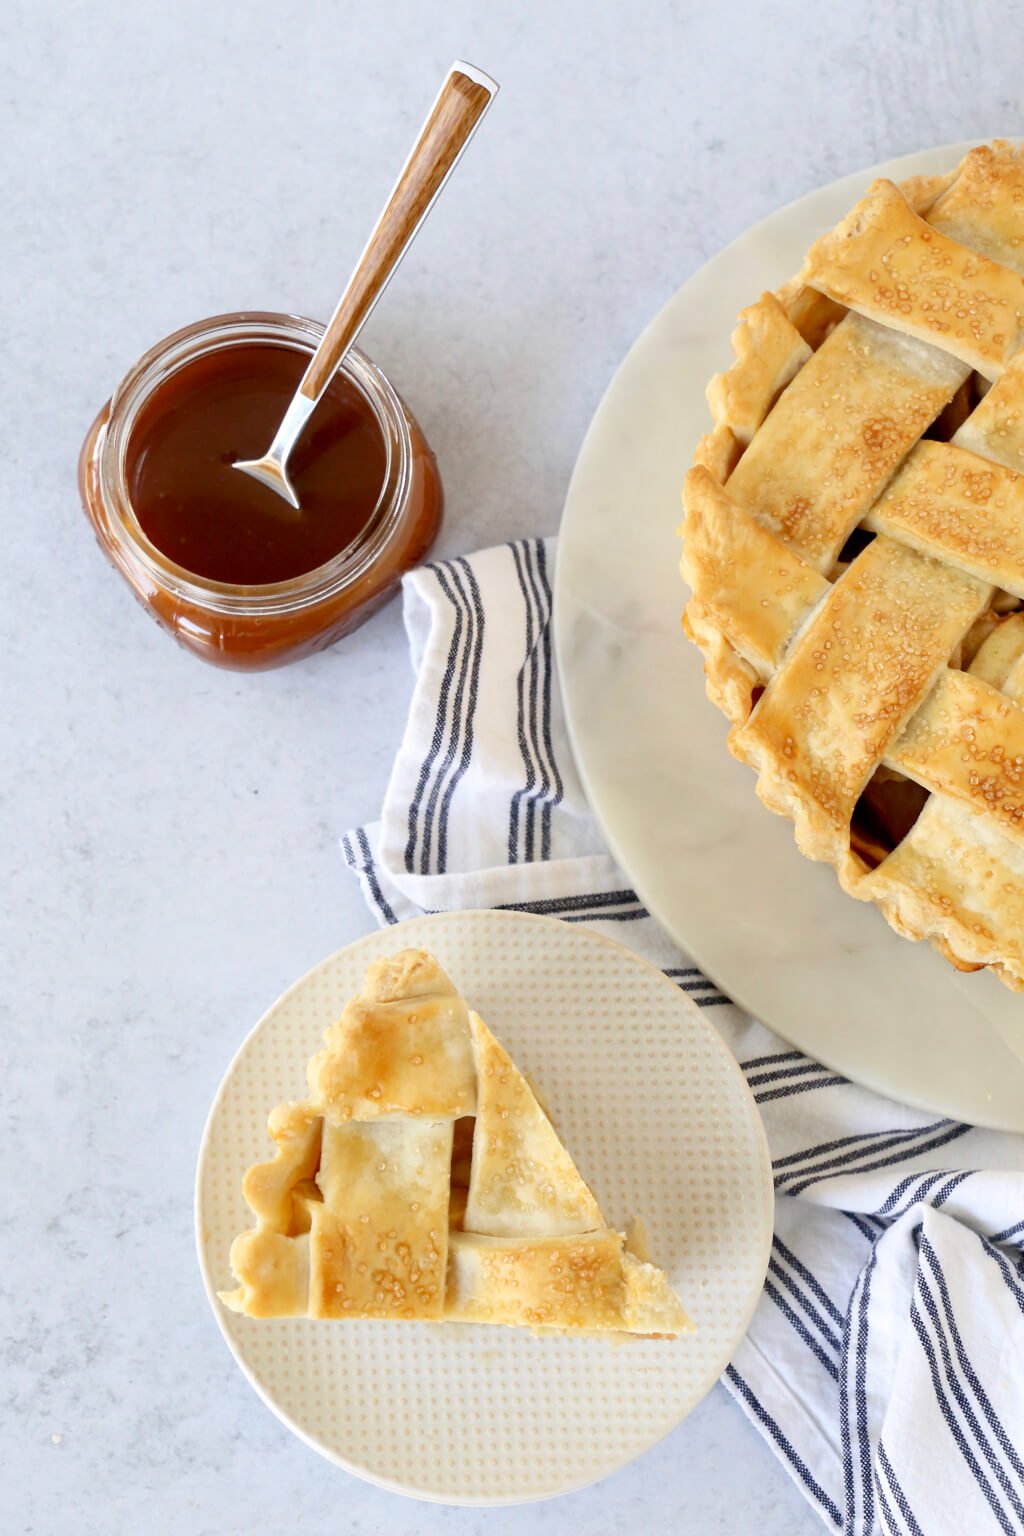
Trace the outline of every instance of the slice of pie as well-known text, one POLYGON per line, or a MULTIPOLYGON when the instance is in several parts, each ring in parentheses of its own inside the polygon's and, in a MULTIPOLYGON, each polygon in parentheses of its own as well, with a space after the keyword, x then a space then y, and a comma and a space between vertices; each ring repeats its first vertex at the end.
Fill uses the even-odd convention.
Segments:
POLYGON ((715 428, 701 442, 685 484, 682 573, 692 592, 683 627, 703 653, 709 695, 731 720, 730 750, 755 770, 760 800, 792 821, 801 852, 833 865, 846 892, 876 904, 900 935, 929 940, 962 972, 991 967, 1012 989, 1024 990, 1024 151, 1001 141, 974 149, 948 175, 876 182, 840 224, 812 245, 798 278, 744 310, 733 338, 735 363, 707 387, 715 428))
POLYGON ((252 1317, 371 1318, 507 1324, 542 1333, 619 1333, 671 1338, 693 1327, 664 1275, 609 1225, 522 1073, 428 953, 410 949, 370 966, 362 991, 325 1035, 325 1047, 308 1063, 308 1099, 279 1106, 268 1119, 275 1157, 248 1170, 242 1192, 258 1223, 233 1241, 229 1260, 239 1286, 220 1297, 232 1309, 252 1317))

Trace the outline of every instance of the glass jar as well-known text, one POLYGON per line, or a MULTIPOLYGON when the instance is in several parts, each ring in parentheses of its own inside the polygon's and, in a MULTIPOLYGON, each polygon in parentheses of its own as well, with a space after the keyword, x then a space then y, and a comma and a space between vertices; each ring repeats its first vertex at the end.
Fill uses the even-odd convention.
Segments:
POLYGON ((424 559, 441 525, 443 494, 435 459, 417 423, 378 366, 353 347, 341 364, 341 372, 363 395, 380 427, 385 449, 385 478, 377 503, 359 535, 332 560, 302 575, 270 585, 238 586, 201 577, 176 564, 148 539, 131 505, 126 470, 128 445, 141 408, 179 368, 212 351, 236 345, 269 344, 312 354, 324 330, 319 323, 299 317, 266 313, 238 313, 200 321, 167 337, 144 355, 122 381, 89 430, 80 455, 79 478, 82 501, 102 549, 158 623, 200 658, 227 667, 252 670, 277 666, 326 647, 359 625, 391 595, 405 572, 424 559))

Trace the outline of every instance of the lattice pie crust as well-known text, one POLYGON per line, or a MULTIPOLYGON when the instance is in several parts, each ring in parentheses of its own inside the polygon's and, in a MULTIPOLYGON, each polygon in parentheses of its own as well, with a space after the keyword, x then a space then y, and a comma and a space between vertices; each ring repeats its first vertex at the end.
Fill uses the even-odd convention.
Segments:
POLYGON ((975 149, 947 176, 875 182, 843 221, 812 245, 798 278, 744 310, 733 336, 735 363, 707 387, 715 428, 701 442, 685 483, 682 573, 692 592, 683 628, 703 652, 709 697, 731 718, 730 750, 756 770, 760 800, 792 821, 803 854, 832 864, 846 892, 877 904, 893 927, 909 939, 929 939, 961 971, 990 966, 1012 989, 1024 989, 1024 276, 1024 154, 1005 141, 975 149))
POLYGON ((269 1130, 277 1151, 272 1161, 249 1168, 242 1191, 258 1225, 235 1238, 229 1259, 239 1285, 220 1297, 232 1309, 255 1318, 373 1319, 506 1324, 544 1333, 620 1333, 670 1338, 693 1327, 662 1271, 647 1261, 638 1244, 611 1228, 523 1075, 478 1015, 472 1012, 430 954, 409 949, 370 967, 362 991, 325 1035, 325 1048, 308 1063, 308 1099, 280 1105, 270 1116, 269 1130))

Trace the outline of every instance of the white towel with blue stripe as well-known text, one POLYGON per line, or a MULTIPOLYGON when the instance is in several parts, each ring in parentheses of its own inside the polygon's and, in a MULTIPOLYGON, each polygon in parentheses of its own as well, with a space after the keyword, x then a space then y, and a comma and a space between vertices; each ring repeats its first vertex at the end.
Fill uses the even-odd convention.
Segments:
POLYGON ((990 1132, 902 1107, 856 1086, 787 1045, 724 998, 661 932, 606 851, 583 794, 567 740, 553 661, 550 624, 553 541, 516 543, 415 571, 404 583, 404 612, 416 680, 410 713, 379 821, 345 835, 342 848, 381 924, 430 911, 490 906, 556 915, 620 938, 666 970, 714 1021, 740 1061, 764 1118, 773 1158, 776 1189, 775 1235, 764 1296, 723 1381, 832 1530, 863 1536, 879 1531, 909 1536, 1024 1532, 1024 1137, 990 1132))

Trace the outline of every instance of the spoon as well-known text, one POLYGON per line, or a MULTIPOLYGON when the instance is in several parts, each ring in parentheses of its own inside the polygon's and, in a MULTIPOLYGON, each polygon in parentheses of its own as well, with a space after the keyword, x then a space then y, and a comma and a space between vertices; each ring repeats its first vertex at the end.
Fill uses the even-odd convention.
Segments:
POLYGON ((458 60, 451 67, 416 142, 264 457, 232 465, 269 487, 297 510, 301 506, 287 472, 287 461, 306 424, 338 368, 415 237, 498 90, 497 82, 473 66, 458 60))

